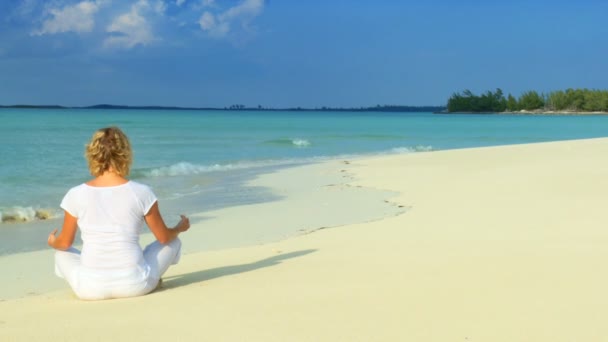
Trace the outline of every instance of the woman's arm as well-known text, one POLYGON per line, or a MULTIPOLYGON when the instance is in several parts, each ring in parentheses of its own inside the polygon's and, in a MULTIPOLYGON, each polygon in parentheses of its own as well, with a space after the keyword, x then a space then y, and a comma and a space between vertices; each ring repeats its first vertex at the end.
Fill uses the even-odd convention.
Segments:
POLYGON ((160 213, 158 206, 158 202, 155 202, 151 208, 148 212, 144 217, 147 224, 154 235, 158 241, 162 244, 166 244, 170 242, 176 238, 181 232, 187 231, 190 227, 189 219, 185 216, 181 214, 181 219, 179 223, 173 228, 168 228, 165 223, 160 213))
POLYGON ((77 228, 77 218, 65 211, 64 216, 64 222, 60 234, 57 236, 54 235, 57 233, 58 229, 53 230, 49 235, 47 241, 49 246, 55 249, 61 250, 65 250, 69 249, 72 245, 74 241, 77 228))

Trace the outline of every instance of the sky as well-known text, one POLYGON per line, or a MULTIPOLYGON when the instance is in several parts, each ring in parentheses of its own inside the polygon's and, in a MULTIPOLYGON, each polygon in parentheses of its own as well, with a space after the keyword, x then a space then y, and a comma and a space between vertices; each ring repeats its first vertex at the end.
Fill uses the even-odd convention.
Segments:
POLYGON ((516 96, 529 89, 543 92, 571 88, 608 89, 608 0, 455 1, 443 0, 410 1, 382 0, 1 0, 0 5, 0 105, 22 104, 80 106, 100 104, 202 107, 224 107, 236 104, 270 107, 354 107, 384 105, 444 105, 453 93, 468 89, 478 93, 499 88, 516 96))

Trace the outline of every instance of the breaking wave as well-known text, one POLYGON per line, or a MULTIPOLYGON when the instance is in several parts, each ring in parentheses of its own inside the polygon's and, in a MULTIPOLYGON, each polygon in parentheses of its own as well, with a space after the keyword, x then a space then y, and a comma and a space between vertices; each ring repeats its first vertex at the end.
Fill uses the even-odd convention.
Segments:
POLYGON ((300 138, 294 138, 292 139, 278 139, 270 140, 263 142, 266 144, 274 145, 287 146, 299 148, 303 148, 311 146, 311 142, 309 140, 300 138))
POLYGON ((259 167, 276 166, 294 164, 303 161, 292 159, 288 159, 286 160, 254 161, 247 162, 247 161, 228 164, 199 165, 186 162, 180 162, 172 165, 146 170, 134 170, 134 177, 158 177, 194 175, 212 172, 238 170, 254 168, 259 167))
POLYGON ((434 149, 432 146, 416 145, 417 146, 409 147, 401 147, 393 148, 390 152, 397 153, 408 153, 423 152, 427 152, 434 151, 434 149))
POLYGON ((357 154, 346 154, 331 156, 317 156, 301 158, 294 158, 252 161, 243 161, 225 164, 218 164, 202 165, 185 162, 181 162, 167 166, 150 169, 142 169, 133 171, 134 178, 147 177, 163 177, 184 176, 202 174, 210 172, 216 172, 238 170, 265 167, 281 166, 298 164, 324 161, 334 159, 353 158, 379 154, 396 154, 424 152, 435 151, 432 146, 417 145, 412 147, 400 147, 381 152, 357 154))
POLYGON ((22 223, 29 222, 37 220, 46 220, 54 218, 59 217, 59 212, 51 209, 44 209, 29 207, 13 207, 9 208, 0 208, 0 223, 22 223))

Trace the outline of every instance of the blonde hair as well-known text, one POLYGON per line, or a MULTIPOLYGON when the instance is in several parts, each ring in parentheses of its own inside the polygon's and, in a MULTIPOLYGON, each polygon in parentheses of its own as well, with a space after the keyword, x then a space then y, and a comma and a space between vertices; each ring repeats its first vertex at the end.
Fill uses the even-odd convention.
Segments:
POLYGON ((86 146, 85 153, 91 175, 96 177, 111 169, 118 174, 123 177, 128 175, 132 161, 132 152, 129 140, 119 127, 108 127, 100 129, 94 133, 90 141, 86 146))

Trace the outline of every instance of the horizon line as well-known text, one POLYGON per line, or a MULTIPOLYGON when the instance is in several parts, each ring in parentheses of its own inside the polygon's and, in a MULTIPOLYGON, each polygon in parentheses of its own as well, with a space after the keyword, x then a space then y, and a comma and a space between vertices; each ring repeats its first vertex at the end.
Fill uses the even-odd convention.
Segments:
POLYGON ((260 105, 251 107, 243 105, 235 105, 220 107, 191 107, 173 106, 151 105, 128 105, 100 104, 85 106, 44 105, 18 104, 13 105, 0 105, 0 108, 17 109, 136 109, 159 110, 167 109, 176 110, 204 110, 235 111, 330 111, 406 111, 410 111, 418 109, 434 110, 439 110, 447 108, 445 105, 441 106, 433 105, 414 106, 410 105, 382 105, 370 106, 348 107, 333 107, 329 106, 309 107, 296 106, 290 107, 265 107, 260 105))

